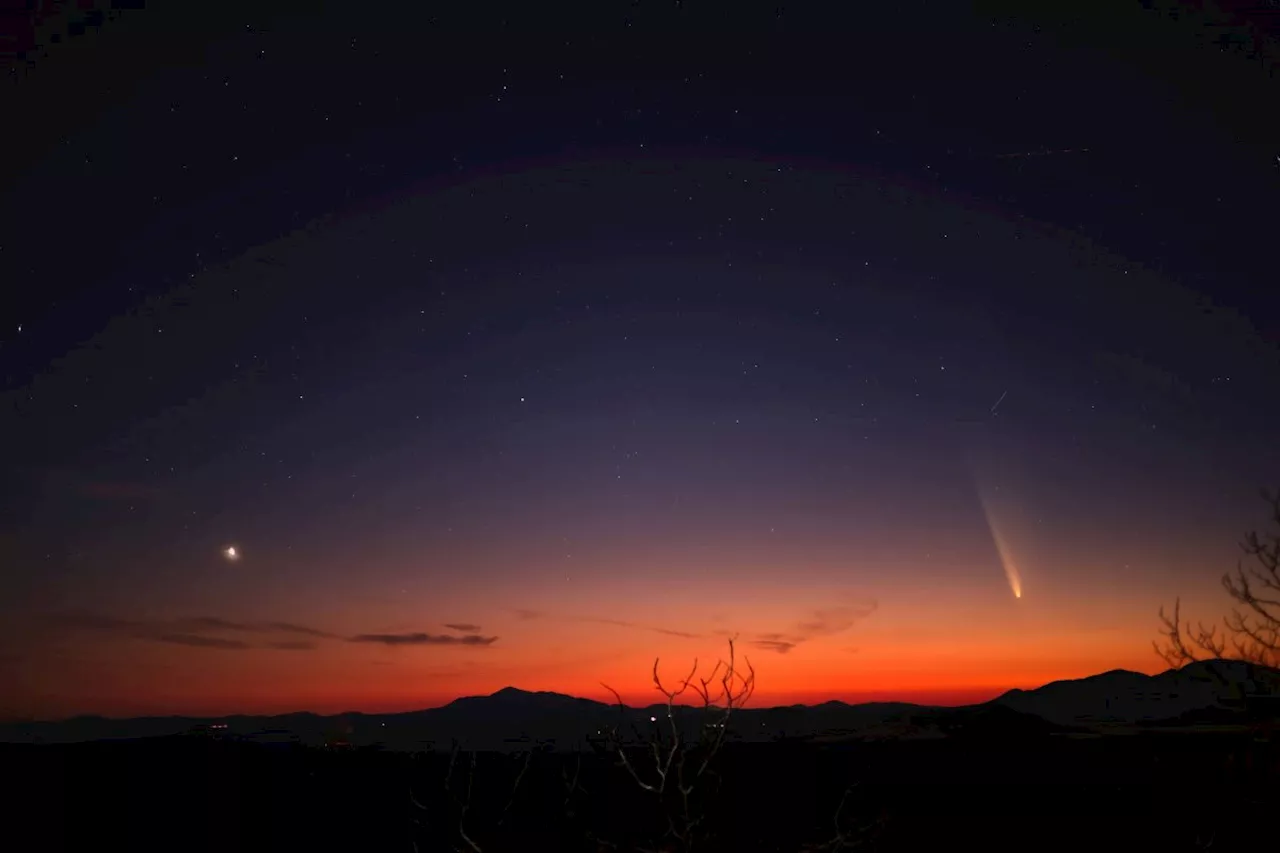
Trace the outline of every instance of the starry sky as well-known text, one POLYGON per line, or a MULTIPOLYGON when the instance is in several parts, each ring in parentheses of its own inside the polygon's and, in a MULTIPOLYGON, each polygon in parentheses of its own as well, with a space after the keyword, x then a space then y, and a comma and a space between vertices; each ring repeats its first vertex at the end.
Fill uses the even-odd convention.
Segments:
POLYGON ((1242 533, 1266 519, 1258 488, 1274 485, 1280 459, 1280 331, 1274 250, 1280 170, 1275 77, 1235 39, 1243 24, 1206 29, 1153 2, 1095 15, 1098 4, 905 3, 818 14, 779 3, 386 4, 375 14, 316 4, 155 4, 109 17, 42 20, 28 56, 9 56, 3 96, 13 154, 0 166, 0 436, 0 677, 8 688, 0 716, 405 710, 511 685, 606 699, 605 680, 629 700, 650 702, 653 657, 677 669, 724 654, 729 635, 758 671, 757 704, 880 699, 957 703, 1114 668, 1158 672, 1156 609, 1180 595, 1192 614, 1214 619, 1225 606, 1217 577, 1234 566, 1242 533))

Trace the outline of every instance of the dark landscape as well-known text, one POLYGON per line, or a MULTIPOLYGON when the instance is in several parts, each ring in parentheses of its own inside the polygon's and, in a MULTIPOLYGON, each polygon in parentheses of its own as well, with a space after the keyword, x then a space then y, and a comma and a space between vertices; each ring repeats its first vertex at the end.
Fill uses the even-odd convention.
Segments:
POLYGON ((10 831, 44 840, 53 849, 234 849, 515 850, 681 849, 666 841, 668 811, 680 820, 683 807, 641 787, 617 758, 617 747, 627 749, 640 780, 654 782, 651 744, 676 745, 676 760, 695 767, 708 731, 726 722, 727 733, 692 795, 701 820, 698 850, 919 850, 969 837, 994 850, 1057 849, 1242 850, 1269 837, 1270 828, 1237 818, 1242 809, 1269 807, 1280 790, 1280 746, 1270 728, 1279 722, 1280 670, 1232 661, 1204 661, 1152 676, 1122 671, 1006 694, 981 705, 945 708, 893 703, 765 708, 673 705, 623 708, 552 693, 507 689, 420 712, 380 715, 103 719, 5 725, 0 756, 10 777, 25 780, 10 831))
POLYGON ((1272 853, 1280 848, 1280 30, 1279 0, 222 0, 22 0, 0 11, 0 853, 995 853, 1272 853))

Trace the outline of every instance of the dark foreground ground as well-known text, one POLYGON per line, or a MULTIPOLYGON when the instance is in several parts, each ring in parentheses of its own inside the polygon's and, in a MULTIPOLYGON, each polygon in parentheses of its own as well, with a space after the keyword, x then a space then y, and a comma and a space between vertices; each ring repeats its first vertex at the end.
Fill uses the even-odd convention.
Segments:
MULTIPOLYGON (((708 801, 706 825, 714 837, 700 849, 801 851, 836 836, 836 809, 851 784, 839 822, 842 832, 874 821, 858 850, 905 851, 954 849, 1019 850, 1221 851, 1275 849, 1274 809, 1280 800, 1280 754, 1274 741, 1256 741, 1251 735, 1162 733, 1104 737, 906 741, 826 746, 807 744, 728 744, 721 753, 719 793, 708 801)), ((184 738, 42 746, 0 745, 6 791, 0 850, 165 851, 303 850, 398 851, 472 850, 458 836, 460 806, 443 787, 451 756, 327 750, 184 738)), ((543 753, 531 757, 479 754, 464 828, 481 851, 600 850, 602 838, 629 850, 629 839, 659 835, 665 824, 655 797, 640 790, 607 756, 543 753), (513 800, 510 788, 523 767, 524 776, 513 800), (572 797, 566 782, 576 775, 578 785, 572 797)), ((465 800, 471 756, 456 756, 452 794, 465 800)))

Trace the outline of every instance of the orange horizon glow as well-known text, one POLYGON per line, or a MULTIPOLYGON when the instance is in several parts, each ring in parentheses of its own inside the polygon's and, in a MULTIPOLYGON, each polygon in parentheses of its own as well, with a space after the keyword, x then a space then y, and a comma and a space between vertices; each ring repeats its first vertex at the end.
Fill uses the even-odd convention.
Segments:
MULTIPOLYGON (((162 445, 189 463, 135 484, 112 431, 87 427, 83 459, 102 454, 102 482, 55 471, 31 488, 38 535, 0 554, 22 582, 0 629, 0 718, 413 711, 511 686, 612 702, 606 683, 634 707, 662 700, 650 679, 655 656, 666 684, 676 685, 697 658, 705 675, 735 637, 757 674, 754 708, 835 700, 961 704, 1115 669, 1160 673, 1158 609, 1180 596, 1189 619, 1221 617, 1220 572, 1237 564, 1240 528, 1254 518, 1255 498, 1238 480, 1263 469, 1274 442, 1192 453, 1181 432, 1093 411, 1095 385, 1074 389, 1066 357, 1020 372, 1018 342, 1003 347, 961 289, 929 311, 937 323, 918 323, 906 274, 855 266, 846 309, 866 343, 856 356, 778 313, 775 329, 756 328, 773 298, 731 313, 716 283, 716 313, 662 303, 633 315, 647 337, 630 341, 630 326, 569 324, 558 285, 594 304, 600 281, 646 306, 653 282, 714 281, 725 261, 706 252, 665 255, 591 247, 528 253, 470 274, 440 272, 451 293, 436 312, 407 287, 352 329, 345 351, 315 322, 299 351, 317 350, 316 391, 284 396, 240 367, 197 393, 176 361, 170 396, 130 414, 132 448, 162 445), (422 345, 425 314, 442 329, 489 325, 491 305, 460 296, 481 281, 516 281, 545 283, 529 312, 438 356, 422 345), (896 367, 902 330, 912 330, 938 390, 911 396, 917 366, 896 367), (288 403, 247 437, 236 413, 288 403)), ((739 159, 615 169, 607 159, 498 171, 299 231, 202 275, 190 303, 178 299, 164 341, 187 340, 201 357, 228 342, 221 326, 196 318, 258 316, 228 296, 260 276, 263 258, 307 283, 373 257, 367 235, 398 235, 400 247, 439 222, 487 235, 498 197, 529 222, 545 216, 547 198, 595 223, 603 196, 637 200, 635 211, 667 210, 662 180, 733 171, 733 204, 757 204, 757 186, 769 186, 779 210, 803 211, 832 195, 832 172, 739 159)), ((122 387, 139 367, 137 341, 157 340, 151 313, 123 315, 43 378, 34 398, 77 400, 85 378, 119 364, 122 387)), ((841 200, 916 228, 937 201, 886 205, 880 180, 842 184, 841 200)), ((827 294, 837 277, 816 266, 789 267, 764 257, 761 282, 827 294)), ((1033 247, 1033 230, 973 209, 986 246, 1033 247)), ((1072 269, 1076 256, 1044 233, 1036 269, 1072 269)), ((293 290, 281 284, 262 304, 293 316, 293 290)), ((51 425, 70 409, 49 408, 51 425)))
MULTIPOLYGON (((334 639, 308 650, 191 648, 124 637, 102 637, 89 654, 54 653, 46 669, 25 672, 28 707, 14 707, 12 716, 54 719, 89 713, 104 716, 275 714, 303 711, 325 714, 349 712, 386 713, 437 707, 461 696, 488 695, 506 686, 567 694, 612 703, 615 697, 601 683, 616 689, 628 706, 644 706, 664 700, 651 681, 655 655, 664 684, 675 687, 697 659, 703 676, 728 653, 727 628, 711 627, 697 637, 676 637, 658 633, 662 626, 612 624, 570 617, 505 615, 486 620, 500 640, 485 648, 433 647, 376 647, 334 639)), ((772 632, 738 630, 737 657, 741 669, 749 659, 757 675, 751 707, 848 702, 897 701, 928 705, 962 705, 986 701, 1012 688, 1033 688, 1048 682, 1122 668, 1153 674, 1166 668, 1150 648, 1151 632, 1146 624, 1080 631, 1063 646, 1064 619, 1052 617, 1032 600, 985 607, 966 638, 926 626, 924 596, 915 614, 882 607, 843 631, 805 641, 784 654, 754 644, 749 637, 772 632), (1011 628, 1022 635, 1015 646, 1006 639, 1011 628)), ((758 626, 767 621, 764 607, 738 608, 758 626)))
MULTIPOLYGON (((632 707, 664 701, 651 682, 655 656, 665 685, 676 686, 697 659, 702 676, 728 654, 728 637, 736 637, 738 663, 752 662, 758 679, 750 707, 896 701, 928 705, 962 705, 986 701, 1006 691, 1118 669, 1154 674, 1167 668, 1151 647, 1164 590, 1143 583, 1110 585, 1109 596, 1099 597, 1069 572, 1054 573, 1053 548, 1036 543, 1016 505, 1000 507, 979 489, 988 539, 984 556, 936 573, 929 584, 916 584, 912 560, 885 556, 878 573, 861 576, 857 584, 839 583, 840 564, 822 556, 836 551, 814 542, 806 569, 783 576, 770 570, 787 552, 770 553, 757 543, 740 553, 609 543, 582 557, 615 566, 610 576, 556 577, 516 590, 488 568, 509 558, 501 549, 490 555, 483 545, 451 556, 463 569, 453 583, 366 590, 334 606, 329 590, 313 594, 284 571, 277 580, 259 580, 252 598, 242 595, 261 556, 249 560, 237 545, 239 576, 218 573, 155 592, 155 601, 129 596, 58 602, 71 610, 111 612, 117 621, 28 616, 22 629, 36 653, 14 672, 17 687, 0 717, 58 719, 89 713, 103 716, 384 713, 437 707, 462 696, 487 695, 507 686, 614 702, 608 684, 632 707), (1014 547, 1038 573, 1032 596, 1025 594, 1012 557, 1014 547), (387 643, 383 638, 406 636, 427 641, 387 643)), ((1185 613, 1211 614, 1218 595, 1213 577, 1201 573, 1202 583, 1183 597, 1185 613)), ((1221 555, 1192 546, 1171 567, 1184 573, 1221 555)), ((1077 536, 1077 553, 1088 554, 1090 542, 1077 536)))
MULTIPOLYGON (((18 630, 34 653, 10 667, 12 690, 0 717, 58 719, 84 714, 109 716, 394 712, 436 707, 462 696, 487 695, 507 686, 614 702, 607 683, 632 707, 663 701, 651 682, 655 656, 665 684, 675 686, 697 659, 703 676, 728 652, 728 637, 735 636, 739 663, 751 662, 758 677, 751 707, 878 700, 955 706, 985 701, 1007 691, 1121 668, 1151 674, 1168 668, 1152 649, 1165 587, 1112 582, 1103 598, 1069 572, 1054 573, 1052 548, 1036 545, 1016 511, 984 508, 995 543, 984 558, 936 573, 929 584, 916 584, 911 560, 884 558, 879 571, 842 584, 839 563, 822 561, 831 550, 816 542, 808 566, 784 577, 769 569, 787 557, 754 547, 717 555, 686 547, 583 550, 583 558, 614 565, 612 575, 569 579, 546 572, 547 581, 516 589, 488 572, 506 553, 455 555, 461 569, 455 582, 368 590, 334 605, 329 590, 314 593, 287 573, 249 585, 259 556, 236 561, 244 574, 228 577, 224 558, 217 573, 155 592, 155 601, 128 595, 65 602, 56 610, 110 612, 119 621, 28 615, 18 630), (1033 594, 1011 597, 1000 564, 1016 545, 1036 574, 1033 594), (203 624, 201 645, 173 620, 203 624), (387 644, 378 638, 420 635, 430 642, 387 644)), ((1216 577, 1200 572, 1201 582, 1183 593, 1184 613, 1212 616, 1219 597, 1216 577)), ((1226 554, 1190 546, 1170 568, 1184 576, 1226 554)), ((1092 543, 1077 536, 1077 553, 1088 554, 1092 543)))

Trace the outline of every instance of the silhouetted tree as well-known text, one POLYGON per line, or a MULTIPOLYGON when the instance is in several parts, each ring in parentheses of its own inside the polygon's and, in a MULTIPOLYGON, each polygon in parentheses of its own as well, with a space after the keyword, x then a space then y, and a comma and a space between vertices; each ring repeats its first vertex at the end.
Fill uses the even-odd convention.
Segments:
POLYGON ((1238 563, 1235 571, 1222 575, 1222 584, 1234 604, 1220 625, 1198 623, 1194 628, 1181 620, 1180 599, 1175 599, 1172 614, 1167 614, 1162 606, 1159 613, 1163 625, 1162 640, 1154 643, 1156 650, 1174 669, 1205 659, 1233 659, 1271 667, 1280 667, 1280 492, 1273 494, 1263 489, 1262 496, 1270 506, 1273 531, 1261 536, 1254 530, 1247 533, 1241 545, 1245 555, 1238 563))
MULTIPOLYGON (((709 834, 704 823, 706 789, 716 776, 713 764, 724 743, 734 711, 744 706, 754 692, 756 672, 744 656, 745 673, 737 662, 734 641, 730 638, 728 661, 720 660, 707 678, 699 676, 697 658, 688 675, 673 689, 666 688, 659 674, 659 659, 655 658, 652 673, 653 684, 666 700, 665 722, 656 720, 650 736, 641 736, 640 742, 625 742, 617 725, 609 732, 608 745, 621 767, 641 790, 652 796, 668 826, 656 850, 687 851, 693 849, 709 834), (687 694, 701 705, 701 722, 696 737, 691 737, 677 718, 677 699, 687 694)), ((618 692, 608 685, 602 685, 614 694, 620 713, 625 716, 627 710, 618 692)))
POLYGON ((872 842, 878 833, 884 826, 884 816, 880 815, 869 820, 864 819, 855 823, 846 812, 846 806, 857 787, 856 783, 845 788, 833 817, 834 835, 826 841, 808 844, 800 848, 800 853, 840 853, 861 848, 872 842))
MULTIPOLYGON (((1183 623, 1177 598, 1171 615, 1160 609, 1163 642, 1155 642, 1156 651, 1175 669, 1200 661, 1210 662, 1205 670, 1227 697, 1247 713, 1253 742, 1227 752, 1226 765, 1250 773, 1260 770, 1273 786, 1280 776, 1280 754, 1274 748, 1274 697, 1246 695, 1247 685, 1219 662, 1237 661, 1256 666, 1273 667, 1280 665, 1280 492, 1273 494, 1263 489, 1262 496, 1270 506, 1271 533, 1248 532, 1241 544, 1244 554, 1234 572, 1225 572, 1220 581, 1232 601, 1231 612, 1217 625, 1183 623)), ((1256 785, 1245 785, 1251 804, 1261 804, 1265 799, 1256 785)))
MULTIPOLYGON (((467 853, 484 853, 484 848, 468 833, 468 819, 473 807, 473 789, 477 771, 477 753, 474 749, 468 750, 465 787, 461 787, 455 782, 461 749, 460 743, 455 739, 452 745, 449 762, 443 783, 443 789, 452 811, 452 820, 456 822, 456 834, 460 844, 455 844, 453 849, 467 853)), ((524 750, 520 760, 520 766, 506 801, 493 826, 501 829, 506 823, 531 763, 535 750, 524 750)), ((426 822, 422 819, 433 812, 415 796, 411 787, 409 796, 411 804, 423 817, 413 816, 412 823, 416 826, 421 826, 426 822)), ((410 844, 414 853, 418 853, 420 847, 414 839, 410 844)))
MULTIPOLYGON (((457 833, 459 838, 466 847, 457 849, 464 849, 473 853, 481 853, 481 847, 468 835, 466 826, 468 814, 472 806, 472 791, 476 770, 476 752, 470 750, 465 789, 460 792, 456 790, 454 781, 457 759, 460 753, 460 744, 455 739, 452 745, 448 767, 444 782, 444 790, 455 813, 457 833)), ((421 812, 429 814, 432 810, 423 804, 416 798, 411 789, 410 798, 412 805, 421 812)), ((414 840, 412 846, 415 853, 420 849, 414 840)), ((415 817, 413 823, 420 825, 422 821, 415 817)))
MULTIPOLYGON (((697 658, 687 676, 669 689, 659 673, 660 659, 655 658, 651 681, 665 699, 664 712, 646 711, 648 732, 635 725, 638 709, 628 708, 614 688, 604 685, 616 698, 620 722, 605 729, 605 741, 596 748, 622 772, 625 787, 650 800, 654 808, 645 815, 653 821, 627 837, 604 839, 584 825, 578 831, 599 850, 671 853, 722 849, 726 839, 716 837, 708 807, 721 781, 715 765, 730 732, 734 712, 744 707, 755 691, 755 672, 749 660, 736 658, 735 642, 731 638, 727 660, 719 660, 709 675, 700 677, 697 658), (620 729, 628 721, 634 737, 624 737, 620 729), (685 696, 689 703, 677 704, 685 696)), ((476 750, 463 750, 455 739, 439 793, 428 805, 410 789, 409 800, 414 836, 424 829, 459 853, 486 853, 516 849, 520 828, 506 826, 537 750, 525 751, 501 810, 473 799, 478 767, 476 750)), ((833 818, 835 832, 829 840, 797 848, 812 853, 836 853, 864 846, 881 821, 857 823, 847 812, 855 788, 846 789, 833 818)), ((563 808, 570 825, 578 821, 578 798, 588 793, 581 781, 584 755, 575 749, 572 763, 561 763, 559 771, 564 787, 563 808)), ((423 850, 414 838, 409 846, 414 853, 423 850)), ((491 784, 483 787, 492 794, 497 786, 491 784)))

